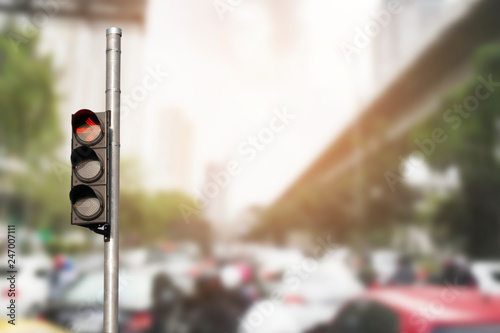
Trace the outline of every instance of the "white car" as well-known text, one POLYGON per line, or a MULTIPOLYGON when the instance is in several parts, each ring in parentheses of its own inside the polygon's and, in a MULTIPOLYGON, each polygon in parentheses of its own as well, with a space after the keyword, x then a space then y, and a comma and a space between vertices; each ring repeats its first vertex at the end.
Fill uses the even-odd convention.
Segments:
POLYGON ((344 303, 347 300, 363 292, 364 287, 354 274, 344 263, 335 260, 325 260, 305 259, 291 269, 306 268, 293 274, 286 272, 280 287, 270 293, 275 296, 257 303, 246 313, 240 327, 239 333, 299 333, 319 324, 326 322, 332 318, 344 303))
MULTIPOLYGON (((104 286, 103 282, 104 270, 96 270, 84 274, 67 289, 60 299, 49 307, 45 314, 46 319, 68 329, 76 333, 95 333, 102 332, 103 322, 103 308, 104 286)), ((153 300, 153 286, 155 277, 160 273, 165 271, 160 267, 152 265, 132 268, 121 268, 119 274, 119 295, 118 324, 121 332, 150 332, 153 318, 152 310, 153 300)), ((172 297, 176 296, 172 292, 172 297)))
MULTIPOLYGON (((20 317, 25 317, 34 313, 44 307, 48 301, 50 289, 50 275, 52 268, 52 262, 48 256, 41 255, 23 257, 19 256, 16 259, 15 272, 15 296, 16 314, 20 317)), ((0 266, 0 300, 1 304, 9 304, 11 297, 9 297, 11 287, 11 283, 8 279, 11 274, 9 267, 7 267, 7 261, 0 266)), ((5 313, 3 313, 1 318, 5 317, 5 313)))
POLYGON ((390 250, 376 250, 371 253, 370 257, 372 265, 377 275, 378 283, 382 284, 386 284, 395 273, 397 269, 398 265, 398 261, 400 256, 397 252, 390 250))
POLYGON ((478 283, 479 288, 482 292, 496 295, 500 294, 500 262, 476 262, 471 265, 471 270, 478 283))
POLYGON ((279 287, 285 271, 293 267, 294 265, 302 263, 304 261, 304 257, 300 251, 293 249, 262 248, 256 254, 255 260, 258 265, 257 276, 266 294, 268 294, 279 287))
POLYGON ((176 253, 172 253, 168 255, 160 266, 163 271, 168 274, 174 284, 182 292, 186 295, 190 295, 194 292, 195 284, 195 277, 198 272, 200 264, 193 256, 182 252, 178 252, 176 253))
POLYGON ((139 270, 143 267, 156 267, 158 271, 163 271, 171 278, 173 282, 184 294, 189 295, 193 293, 194 289, 194 279, 199 269, 199 260, 197 252, 188 246, 190 244, 183 244, 174 251, 165 251, 157 248, 153 249, 139 248, 131 250, 127 250, 124 255, 120 255, 121 267, 130 270, 139 270))

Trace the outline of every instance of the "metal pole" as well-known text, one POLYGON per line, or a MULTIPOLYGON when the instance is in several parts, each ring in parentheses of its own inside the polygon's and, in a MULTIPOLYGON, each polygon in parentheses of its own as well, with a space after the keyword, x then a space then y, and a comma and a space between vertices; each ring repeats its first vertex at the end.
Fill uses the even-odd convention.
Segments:
POLYGON ((111 112, 111 118, 109 130, 109 149, 110 153, 109 164, 109 210, 110 232, 109 237, 105 237, 104 256, 104 325, 103 332, 108 333, 118 333, 118 308, 119 244, 119 173, 120 151, 120 72, 121 42, 122 30, 119 28, 110 28, 106 30, 106 110, 111 112))

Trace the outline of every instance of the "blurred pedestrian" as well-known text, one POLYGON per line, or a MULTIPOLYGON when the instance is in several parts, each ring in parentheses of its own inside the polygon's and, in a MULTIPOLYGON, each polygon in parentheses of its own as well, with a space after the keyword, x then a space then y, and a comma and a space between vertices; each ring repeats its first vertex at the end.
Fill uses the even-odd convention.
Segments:
POLYGON ((404 255, 399 258, 398 263, 396 270, 394 274, 390 279, 388 283, 390 285, 414 285, 417 281, 417 275, 413 266, 413 261, 411 257, 406 255, 404 255))
POLYGON ((190 313, 188 317, 189 329, 188 333, 236 333, 238 326, 239 311, 234 305, 231 299, 222 286, 221 280, 219 279, 218 272, 206 273, 197 280, 196 293, 192 303, 190 313))
POLYGON ((61 297, 61 296, 66 289, 72 282, 76 280, 77 274, 74 264, 72 260, 62 255, 56 255, 54 258, 54 268, 51 275, 50 280, 50 300, 55 300, 61 297))
POLYGON ((167 332, 166 328, 169 323, 169 319, 171 319, 174 310, 181 300, 181 294, 171 280, 169 276, 162 272, 160 272, 155 277, 153 281, 152 296, 153 302, 152 311, 153 323, 151 329, 151 333, 160 333, 167 332))
POLYGON ((221 280, 224 288, 224 292, 227 298, 239 312, 244 313, 259 296, 258 286, 255 279, 255 275, 253 269, 250 264, 243 262, 236 263, 233 263, 226 265, 221 269, 220 274, 221 280))
POLYGON ((372 264, 372 263, 371 259, 369 255, 364 255, 361 259, 358 275, 359 280, 363 283, 365 287, 369 288, 376 287, 377 285, 377 274, 372 264))
POLYGON ((429 280, 430 284, 445 285, 449 285, 465 287, 477 287, 477 282, 471 271, 467 261, 463 258, 457 257, 458 258, 448 257, 443 261, 441 271, 436 275, 432 276, 429 280))

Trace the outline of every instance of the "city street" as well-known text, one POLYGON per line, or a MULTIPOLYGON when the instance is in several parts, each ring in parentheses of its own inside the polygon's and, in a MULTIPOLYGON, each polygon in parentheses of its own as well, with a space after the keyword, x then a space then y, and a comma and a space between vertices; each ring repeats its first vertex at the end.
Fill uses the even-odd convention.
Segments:
POLYGON ((27 333, 500 333, 500 1, 490 0, 374 0, 354 1, 304 0, 10 0, 0 1, 0 309, 0 332, 27 333))

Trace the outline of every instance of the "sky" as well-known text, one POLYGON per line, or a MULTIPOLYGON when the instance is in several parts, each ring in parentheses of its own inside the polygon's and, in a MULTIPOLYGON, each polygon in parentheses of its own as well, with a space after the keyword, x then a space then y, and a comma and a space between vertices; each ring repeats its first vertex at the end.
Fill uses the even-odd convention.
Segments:
MULTIPOLYGON (((212 1, 170 1, 152 0, 149 8, 144 51, 145 64, 158 64, 168 69, 171 75, 167 83, 161 86, 148 97, 145 108, 155 114, 174 108, 182 109, 190 120, 196 136, 192 164, 193 182, 188 185, 188 191, 196 196, 204 196, 203 187, 214 180, 206 177, 207 164, 215 164, 222 168, 234 160, 241 166, 239 174, 231 176, 225 195, 209 198, 215 205, 222 206, 220 211, 228 221, 237 219, 240 213, 251 206, 269 204, 283 193, 326 147, 357 116, 360 95, 353 95, 354 87, 370 79, 369 50, 359 55, 361 61, 348 64, 338 46, 342 40, 349 41, 353 38, 355 28, 364 24, 378 1, 353 2, 320 0, 263 1, 234 1, 237 5, 221 14, 217 12, 212 1), (290 121, 281 131, 269 133, 268 129, 277 109, 290 115, 290 121), (259 144, 250 154, 251 138, 260 135, 267 142, 259 144)), ((152 164, 162 148, 161 142, 156 146, 151 146, 145 157, 152 164)), ((159 117, 152 116, 145 128, 153 128, 159 117)), ((157 187, 160 182, 153 181, 152 187, 157 187)))

